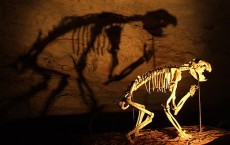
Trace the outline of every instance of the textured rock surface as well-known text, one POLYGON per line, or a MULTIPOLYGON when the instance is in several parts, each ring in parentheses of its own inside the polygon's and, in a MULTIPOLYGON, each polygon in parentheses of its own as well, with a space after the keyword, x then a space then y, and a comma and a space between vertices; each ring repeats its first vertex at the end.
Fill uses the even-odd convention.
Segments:
MULTIPOLYGON (((142 145, 152 145, 150 144, 159 145, 183 145, 187 144, 198 145, 202 145, 210 143, 225 144, 229 143, 230 141, 225 139, 224 142, 218 142, 226 136, 227 137, 229 136, 229 132, 224 130, 220 130, 215 128, 209 127, 202 127, 203 131, 199 132, 199 126, 184 126, 183 128, 190 134, 192 135, 192 138, 188 139, 177 137, 175 128, 169 128, 171 127, 166 128, 153 130, 149 129, 149 130, 146 129, 141 132, 144 135, 137 137, 132 141, 136 142, 133 144, 142 145)), ((120 144, 124 145, 129 144, 131 144, 126 141, 124 134, 116 132, 112 132, 114 133, 108 133, 100 134, 94 137, 98 140, 91 144, 97 145, 106 144, 112 144, 116 145, 120 144)))
MULTIPOLYGON (((129 84, 139 75, 150 69, 163 66, 167 64, 176 65, 181 65, 188 62, 194 58, 201 58, 210 62, 213 66, 213 72, 208 82, 202 84, 203 107, 214 114, 209 118, 215 118, 215 114, 226 108, 228 97, 226 89, 229 78, 229 27, 230 18, 228 9, 229 3, 227 0, 216 1, 214 0, 209 1, 187 0, 189 1, 129 0, 125 1, 121 0, 83 0, 64 1, 62 0, 39 1, 23 0, 18 1, 10 0, 0 2, 0 16, 1 20, 0 27, 0 42, 1 78, 0 82, 1 116, 6 119, 33 117, 43 114, 56 115, 79 114, 91 111, 90 109, 112 102, 124 92, 129 84), (154 35, 152 36, 147 30, 143 29, 143 22, 139 21, 134 21, 120 25, 116 14, 130 17, 138 15, 143 16, 150 11, 155 12, 161 8, 177 19, 177 24, 174 28, 171 24, 161 29, 164 35, 161 37, 154 35), (114 23, 103 28, 97 37, 92 37, 92 27, 96 26, 100 28, 96 23, 77 29, 72 25, 80 26, 83 18, 92 22, 96 15, 104 12, 110 12, 114 18, 114 23), (7 65, 15 62, 19 56, 24 56, 29 53, 30 58, 18 66, 23 68, 25 64, 29 66, 20 73, 7 65), (111 74, 114 76, 121 74, 116 80, 106 85, 103 83, 109 80, 110 70, 116 62, 117 57, 118 63, 111 74), (154 55, 147 60, 142 58, 145 53, 153 50, 154 55), (83 56, 85 64, 75 66, 73 59, 79 60, 83 56), (91 49, 85 56, 84 52, 92 40, 91 49), (65 24, 72 23, 67 29, 65 24), (118 26, 113 29, 107 29, 112 26, 118 26), (91 19, 87 19, 86 15, 91 16, 91 19), (112 39, 115 43, 110 43, 112 39), (217 106, 214 110, 213 106, 217 106)), ((153 110, 157 110, 161 109, 160 105, 167 97, 149 96, 143 88, 136 93, 136 100, 153 110)), ((182 95, 187 91, 190 84, 197 83, 186 74, 184 77, 186 81, 181 82, 181 87, 178 92, 178 96, 182 95)), ((197 105, 197 95, 184 108, 197 111, 197 109, 192 106, 197 105)), ((114 102, 110 107, 106 107, 106 111, 121 111, 114 102)), ((222 119, 227 118, 222 115, 222 119)), ((107 24, 105 22, 98 24, 107 24)))

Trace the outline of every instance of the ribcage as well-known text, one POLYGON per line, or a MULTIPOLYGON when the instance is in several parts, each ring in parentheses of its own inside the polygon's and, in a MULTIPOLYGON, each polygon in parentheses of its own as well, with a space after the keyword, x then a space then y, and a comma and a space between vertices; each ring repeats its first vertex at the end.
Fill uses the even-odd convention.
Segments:
POLYGON ((73 31, 72 36, 72 43, 73 53, 76 55, 80 55, 84 52, 87 51, 88 54, 91 50, 99 55, 103 55, 105 52, 114 53, 112 52, 117 50, 110 50, 113 49, 118 49, 121 37, 122 30, 125 24, 121 23, 114 23, 109 25, 99 26, 97 24, 93 23, 91 24, 83 25, 83 26, 75 28, 73 31))
POLYGON ((97 30, 102 32, 94 35, 95 24, 88 24, 90 25, 85 25, 81 27, 75 29, 72 34, 72 42, 73 50, 74 54, 79 55, 88 49, 88 51, 94 50, 97 54, 103 54, 104 51, 109 49, 110 45, 108 38, 107 36, 106 38, 105 28, 102 28, 102 30, 97 30), (96 35, 98 36, 95 36, 96 35))
POLYGON ((166 90, 170 88, 171 83, 173 82, 173 78, 175 71, 178 68, 172 68, 169 67, 165 68, 161 68, 156 70, 150 71, 147 72, 142 75, 137 77, 137 78, 133 83, 130 89, 131 93, 132 92, 136 90, 143 85, 145 85, 146 90, 150 93, 152 91, 157 91, 166 92, 166 90))

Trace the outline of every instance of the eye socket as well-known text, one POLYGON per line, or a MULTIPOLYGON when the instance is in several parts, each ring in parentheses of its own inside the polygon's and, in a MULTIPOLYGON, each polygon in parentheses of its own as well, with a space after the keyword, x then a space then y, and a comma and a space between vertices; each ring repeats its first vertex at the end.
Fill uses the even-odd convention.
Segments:
POLYGON ((198 65, 199 69, 200 68, 206 67, 205 63, 204 65, 198 65))

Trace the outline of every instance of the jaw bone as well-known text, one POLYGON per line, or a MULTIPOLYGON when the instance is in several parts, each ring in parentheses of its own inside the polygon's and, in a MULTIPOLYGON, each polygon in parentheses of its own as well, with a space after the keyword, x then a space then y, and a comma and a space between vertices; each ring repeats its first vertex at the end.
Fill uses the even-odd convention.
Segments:
POLYGON ((201 82, 207 81, 207 80, 203 74, 205 70, 209 72, 211 72, 212 69, 210 64, 202 60, 201 59, 198 63, 194 62, 195 61, 191 62, 191 66, 190 71, 191 75, 196 79, 201 82))

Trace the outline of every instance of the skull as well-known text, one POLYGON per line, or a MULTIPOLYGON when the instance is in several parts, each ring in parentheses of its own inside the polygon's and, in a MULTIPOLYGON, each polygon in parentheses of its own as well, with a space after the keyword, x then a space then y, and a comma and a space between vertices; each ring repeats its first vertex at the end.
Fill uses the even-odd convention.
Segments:
POLYGON ((203 74, 205 70, 206 71, 211 72, 212 69, 210 64, 202 60, 194 59, 190 62, 190 74, 196 79, 200 82, 202 82, 207 81, 207 80, 203 74))

